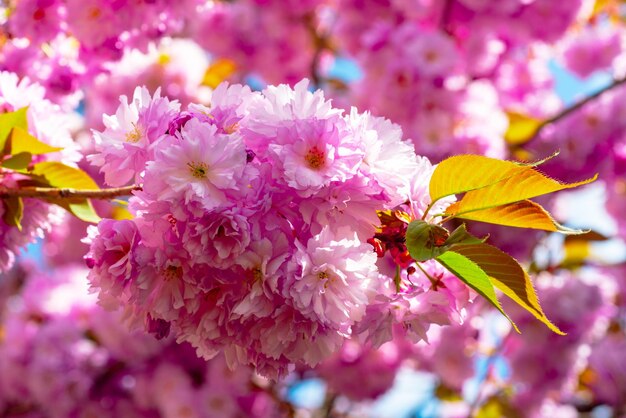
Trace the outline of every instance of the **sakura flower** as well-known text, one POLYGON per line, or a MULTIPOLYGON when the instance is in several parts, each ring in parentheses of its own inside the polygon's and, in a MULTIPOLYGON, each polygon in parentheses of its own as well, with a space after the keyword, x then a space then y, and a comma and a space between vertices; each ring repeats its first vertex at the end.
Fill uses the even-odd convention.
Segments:
POLYGON ((157 185, 156 193, 163 199, 176 199, 180 197, 186 205, 193 200, 199 201, 207 210, 227 203, 227 193, 239 190, 239 181, 242 177, 246 163, 246 152, 243 142, 234 136, 218 133, 216 126, 202 123, 195 119, 191 119, 181 130, 181 139, 170 137, 165 139, 169 146, 164 146, 156 153, 155 160, 149 163, 146 175, 145 186, 147 190, 152 190, 152 184, 157 185), (161 180, 167 185, 168 189, 157 191, 161 180))
POLYGON ((114 116, 104 115, 105 132, 94 131, 97 153, 88 157, 89 161, 100 168, 105 177, 105 182, 112 186, 121 186, 126 184, 130 181, 139 181, 145 169, 146 162, 153 158, 151 145, 161 137, 167 130, 170 120, 178 113, 179 106, 177 102, 171 102, 166 98, 161 98, 159 89, 151 96, 146 88, 136 88, 130 105, 125 95, 120 98, 120 104, 114 116))
POLYGON ((336 235, 326 227, 320 234, 309 240, 306 248, 296 243, 299 251, 294 256, 293 265, 295 276, 287 281, 285 291, 295 307, 306 316, 343 331, 347 331, 347 327, 363 317, 368 300, 368 291, 371 285, 370 281, 376 277, 376 256, 370 247, 359 242, 356 236, 344 235, 343 231, 336 235))

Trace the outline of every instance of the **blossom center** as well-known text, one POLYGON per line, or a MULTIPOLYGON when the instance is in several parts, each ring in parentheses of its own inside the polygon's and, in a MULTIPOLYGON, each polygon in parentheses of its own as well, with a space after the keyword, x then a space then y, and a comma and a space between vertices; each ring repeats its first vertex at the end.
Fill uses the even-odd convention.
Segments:
POLYGON ((316 170, 324 166, 325 158, 325 152, 316 146, 310 148, 305 156, 305 160, 310 168, 316 170))
POLYGON ((252 269, 252 273, 253 281, 262 281, 264 276, 261 268, 259 267, 257 267, 252 269))
POLYGON ((42 8, 37 8, 33 14, 33 19, 37 21, 43 20, 44 19, 46 14, 44 9, 42 8))
POLYGON ((189 162, 187 165, 191 174, 194 178, 201 179, 206 178, 206 177, 208 173, 208 168, 209 168, 207 164, 203 162, 189 162))
POLYGON ((89 19, 90 19, 94 20, 99 18, 100 17, 102 13, 99 7, 91 7, 88 11, 87 15, 89 19))
POLYGON ((236 122, 234 123, 229 125, 224 128, 224 130, 227 134, 231 134, 237 131, 239 128, 240 127, 238 123, 236 122))
POLYGON ((134 122, 133 125, 132 123, 133 129, 129 132, 127 133, 125 138, 127 143, 128 142, 132 143, 136 143, 141 139, 142 135, 141 132, 138 127, 134 122))
POLYGON ((162 277, 167 281, 176 280, 181 279, 183 275, 183 271, 182 266, 178 266, 170 265, 163 269, 162 272, 162 277))
POLYGON ((437 52, 433 50, 427 50, 424 57, 427 62, 432 63, 436 62, 437 61, 439 57, 437 52))

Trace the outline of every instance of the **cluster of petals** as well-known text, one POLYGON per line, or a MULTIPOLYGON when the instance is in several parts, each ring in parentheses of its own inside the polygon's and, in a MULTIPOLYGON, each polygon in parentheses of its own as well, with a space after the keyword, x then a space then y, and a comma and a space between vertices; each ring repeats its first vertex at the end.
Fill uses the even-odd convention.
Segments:
POLYGON ((123 308, 131 323, 143 325, 148 317, 154 326, 147 329, 160 337, 172 332, 179 341, 189 341, 203 358, 211 358, 223 350, 230 365, 252 364, 265 376, 281 376, 296 364, 314 366, 338 350, 348 338, 356 336, 377 346, 392 339, 394 323, 414 341, 422 339, 431 323, 461 322, 469 294, 464 285, 434 264, 425 267, 441 282, 433 284, 419 273, 410 278, 404 271, 400 288, 394 288, 392 260, 388 257, 379 258, 369 242, 379 224, 378 211, 398 208, 419 217, 429 202, 427 186, 433 168, 426 158, 416 156, 411 144, 402 139, 402 130, 388 121, 353 111, 346 116, 325 99, 322 92, 309 92, 307 80, 292 88, 282 84, 257 93, 244 86, 221 84, 212 94, 209 107, 192 104, 180 111, 178 104, 138 87, 131 103, 124 97, 115 115, 105 117, 105 131, 95 133, 98 152, 89 158, 100 167, 108 184, 119 186, 135 181, 143 186, 128 201, 133 220, 106 220, 90 230, 89 277, 104 306, 123 308))
POLYGON ((9 294, 0 316, 3 333, 0 339, 0 411, 3 416, 26 416, 52 418, 79 416, 146 418, 171 418, 183 416, 193 418, 277 417, 278 407, 267 393, 251 390, 251 381, 263 383, 249 368, 240 368, 235 372, 229 370, 222 355, 208 362, 196 357, 188 344, 177 344, 172 338, 158 341, 141 331, 130 332, 122 323, 120 316, 97 305, 97 296, 89 293, 85 266, 69 264, 55 270, 53 274, 30 268, 21 275, 5 276, 0 284, 0 295, 9 294))

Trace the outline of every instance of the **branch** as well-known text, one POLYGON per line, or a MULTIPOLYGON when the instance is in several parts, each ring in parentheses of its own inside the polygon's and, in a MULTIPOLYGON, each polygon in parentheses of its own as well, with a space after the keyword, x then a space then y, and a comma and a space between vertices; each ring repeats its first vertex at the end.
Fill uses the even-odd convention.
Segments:
POLYGON ((86 189, 82 190, 67 188, 30 187, 26 187, 14 189, 0 188, 0 198, 13 197, 41 198, 44 199, 48 198, 61 199, 83 198, 100 199, 111 199, 122 196, 129 196, 134 191, 142 190, 142 186, 133 185, 132 186, 104 189, 86 189))
POLYGON ((315 19, 313 15, 308 14, 304 16, 304 24, 310 35, 314 46, 314 52, 310 66, 311 80, 316 89, 320 89, 323 82, 323 78, 320 74, 319 69, 320 62, 323 54, 326 50, 332 50, 329 40, 329 33, 319 33, 315 24, 315 19))
POLYGON ((525 144, 538 138, 545 127, 562 119, 585 106, 585 105, 599 97, 605 93, 625 83, 626 83, 626 76, 618 79, 614 79, 612 83, 589 96, 564 109, 560 112, 544 121, 538 126, 534 133, 525 144))

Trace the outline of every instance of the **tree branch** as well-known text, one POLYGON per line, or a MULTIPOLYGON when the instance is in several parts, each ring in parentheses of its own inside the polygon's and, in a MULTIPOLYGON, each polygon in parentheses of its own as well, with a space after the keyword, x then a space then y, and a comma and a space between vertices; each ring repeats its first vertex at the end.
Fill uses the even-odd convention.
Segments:
POLYGON ((141 186, 135 185, 131 186, 105 189, 90 189, 82 190, 67 188, 28 187, 14 189, 0 188, 0 198, 13 197, 19 197, 40 198, 44 199, 48 198, 63 199, 81 198, 102 199, 111 199, 122 196, 129 196, 134 191, 142 190, 141 186))
POLYGON ((626 77, 621 77, 623 78, 614 79, 613 82, 591 95, 577 102, 569 107, 565 108, 555 115, 547 119, 540 124, 528 141, 524 142, 526 144, 538 138, 545 127, 562 119, 580 109, 590 102, 596 99, 605 93, 625 83, 626 83, 626 77))

